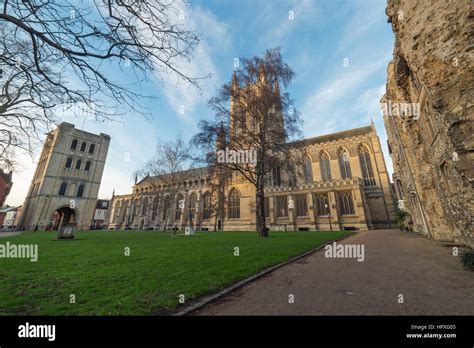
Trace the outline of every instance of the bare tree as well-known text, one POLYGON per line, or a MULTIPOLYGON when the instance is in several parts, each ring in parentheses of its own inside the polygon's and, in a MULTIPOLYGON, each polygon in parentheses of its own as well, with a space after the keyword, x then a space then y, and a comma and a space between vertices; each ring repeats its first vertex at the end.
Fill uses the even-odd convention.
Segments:
POLYGON ((207 167, 209 172, 209 179, 210 177, 209 187, 211 198, 210 207, 211 215, 214 219, 214 225, 213 230, 215 231, 224 229, 225 203, 225 188, 231 175, 230 171, 226 168, 211 165, 207 167), (220 224, 217 222, 220 221, 220 224))
POLYGON ((162 78, 163 74, 171 73, 197 87, 199 78, 187 75, 180 64, 192 58, 193 51, 199 41, 197 36, 183 27, 183 9, 172 0, 93 0, 89 1, 55 0, 44 1, 26 0, 1 0, 0 5, 0 165, 12 167, 15 150, 23 149, 31 152, 33 140, 56 121, 59 113, 72 106, 81 113, 98 120, 108 119, 121 111, 125 114, 133 112, 148 116, 153 114, 144 102, 154 98, 138 92, 142 84, 150 81, 149 77, 154 75, 162 78))
POLYGON ((200 121, 200 131, 193 139, 193 144, 204 151, 203 159, 209 165, 228 169, 232 173, 239 173, 256 187, 256 229, 261 237, 268 236, 265 218, 265 196, 264 189, 266 181, 272 180, 271 172, 276 168, 285 167, 290 157, 298 160, 302 147, 288 141, 301 135, 300 128, 302 121, 288 94, 280 92, 280 85, 287 86, 295 75, 288 65, 283 62, 279 48, 266 51, 263 57, 254 57, 241 60, 242 68, 235 71, 231 82, 222 86, 217 96, 208 101, 215 114, 215 121, 200 121), (255 153, 254 160, 242 161, 242 156, 248 157, 255 153), (225 153, 226 158, 221 157, 225 153))
POLYGON ((142 168, 137 171, 136 175, 143 177, 155 192, 161 191, 163 202, 168 195, 168 200, 171 205, 166 213, 165 224, 163 228, 165 231, 171 221, 172 208, 173 204, 176 205, 179 192, 183 190, 183 184, 189 180, 194 179, 193 165, 191 153, 191 145, 184 142, 180 135, 173 141, 162 141, 158 142, 155 152, 152 158, 144 164, 142 168))

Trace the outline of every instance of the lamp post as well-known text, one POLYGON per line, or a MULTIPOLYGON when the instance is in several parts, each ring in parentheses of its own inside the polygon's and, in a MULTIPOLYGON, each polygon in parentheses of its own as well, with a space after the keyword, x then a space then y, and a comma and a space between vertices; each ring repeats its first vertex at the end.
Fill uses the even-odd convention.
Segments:
POLYGON ((329 222, 330 226, 330 230, 333 231, 332 226, 331 217, 328 204, 326 202, 325 204, 325 208, 327 212, 329 222))
POLYGON ((194 225, 196 230, 199 230, 200 230, 201 226, 201 221, 202 217, 199 210, 201 202, 200 201, 200 197, 199 195, 197 202, 196 200, 195 209, 195 218, 194 225), (198 228, 199 226, 199 229, 198 228))
POLYGON ((296 217, 295 212, 294 201, 291 197, 288 201, 288 208, 291 213, 291 215, 293 222, 293 231, 296 231, 296 217))

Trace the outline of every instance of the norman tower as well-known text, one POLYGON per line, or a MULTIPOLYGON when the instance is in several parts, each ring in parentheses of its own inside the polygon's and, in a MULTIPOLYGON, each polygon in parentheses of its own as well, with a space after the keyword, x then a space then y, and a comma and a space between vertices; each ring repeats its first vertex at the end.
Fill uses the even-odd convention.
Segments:
POLYGON ((76 129, 73 124, 62 122, 58 128, 48 133, 27 196, 23 205, 23 210, 20 222, 20 227, 29 230, 43 230, 48 228, 57 229, 66 224, 71 224, 81 230, 89 230, 92 221, 97 200, 98 193, 110 141, 110 136, 102 133, 98 135, 76 129))

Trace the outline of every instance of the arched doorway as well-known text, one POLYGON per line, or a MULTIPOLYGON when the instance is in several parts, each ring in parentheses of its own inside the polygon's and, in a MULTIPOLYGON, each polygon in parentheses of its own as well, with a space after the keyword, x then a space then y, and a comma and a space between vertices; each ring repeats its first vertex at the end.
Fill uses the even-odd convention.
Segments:
POLYGON ((77 224, 76 219, 76 214, 75 210, 69 207, 62 207, 57 209, 53 215, 57 215, 54 223, 56 226, 53 225, 53 229, 58 229, 58 239, 73 239, 77 224))

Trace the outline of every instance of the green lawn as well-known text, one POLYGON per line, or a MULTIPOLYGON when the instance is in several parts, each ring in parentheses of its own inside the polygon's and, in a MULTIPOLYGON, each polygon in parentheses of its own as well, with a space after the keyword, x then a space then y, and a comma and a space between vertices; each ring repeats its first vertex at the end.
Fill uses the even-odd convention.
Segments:
POLYGON ((208 293, 212 293, 282 261, 351 232, 272 232, 270 238, 263 239, 256 236, 256 232, 202 232, 192 236, 179 235, 172 238, 170 233, 154 231, 93 231, 76 233, 76 241, 51 241, 57 235, 52 232, 28 232, 14 237, 0 238, 0 244, 10 243, 21 244, 38 244, 39 255, 37 263, 26 259, 12 259, 0 258, 0 315, 145 315, 170 313, 178 304, 179 295, 184 293, 186 301, 208 293), (130 247, 131 256, 124 256, 125 247, 130 247), (234 256, 234 247, 239 247, 241 256, 234 256), (76 298, 75 305, 68 302, 72 293, 76 298))

